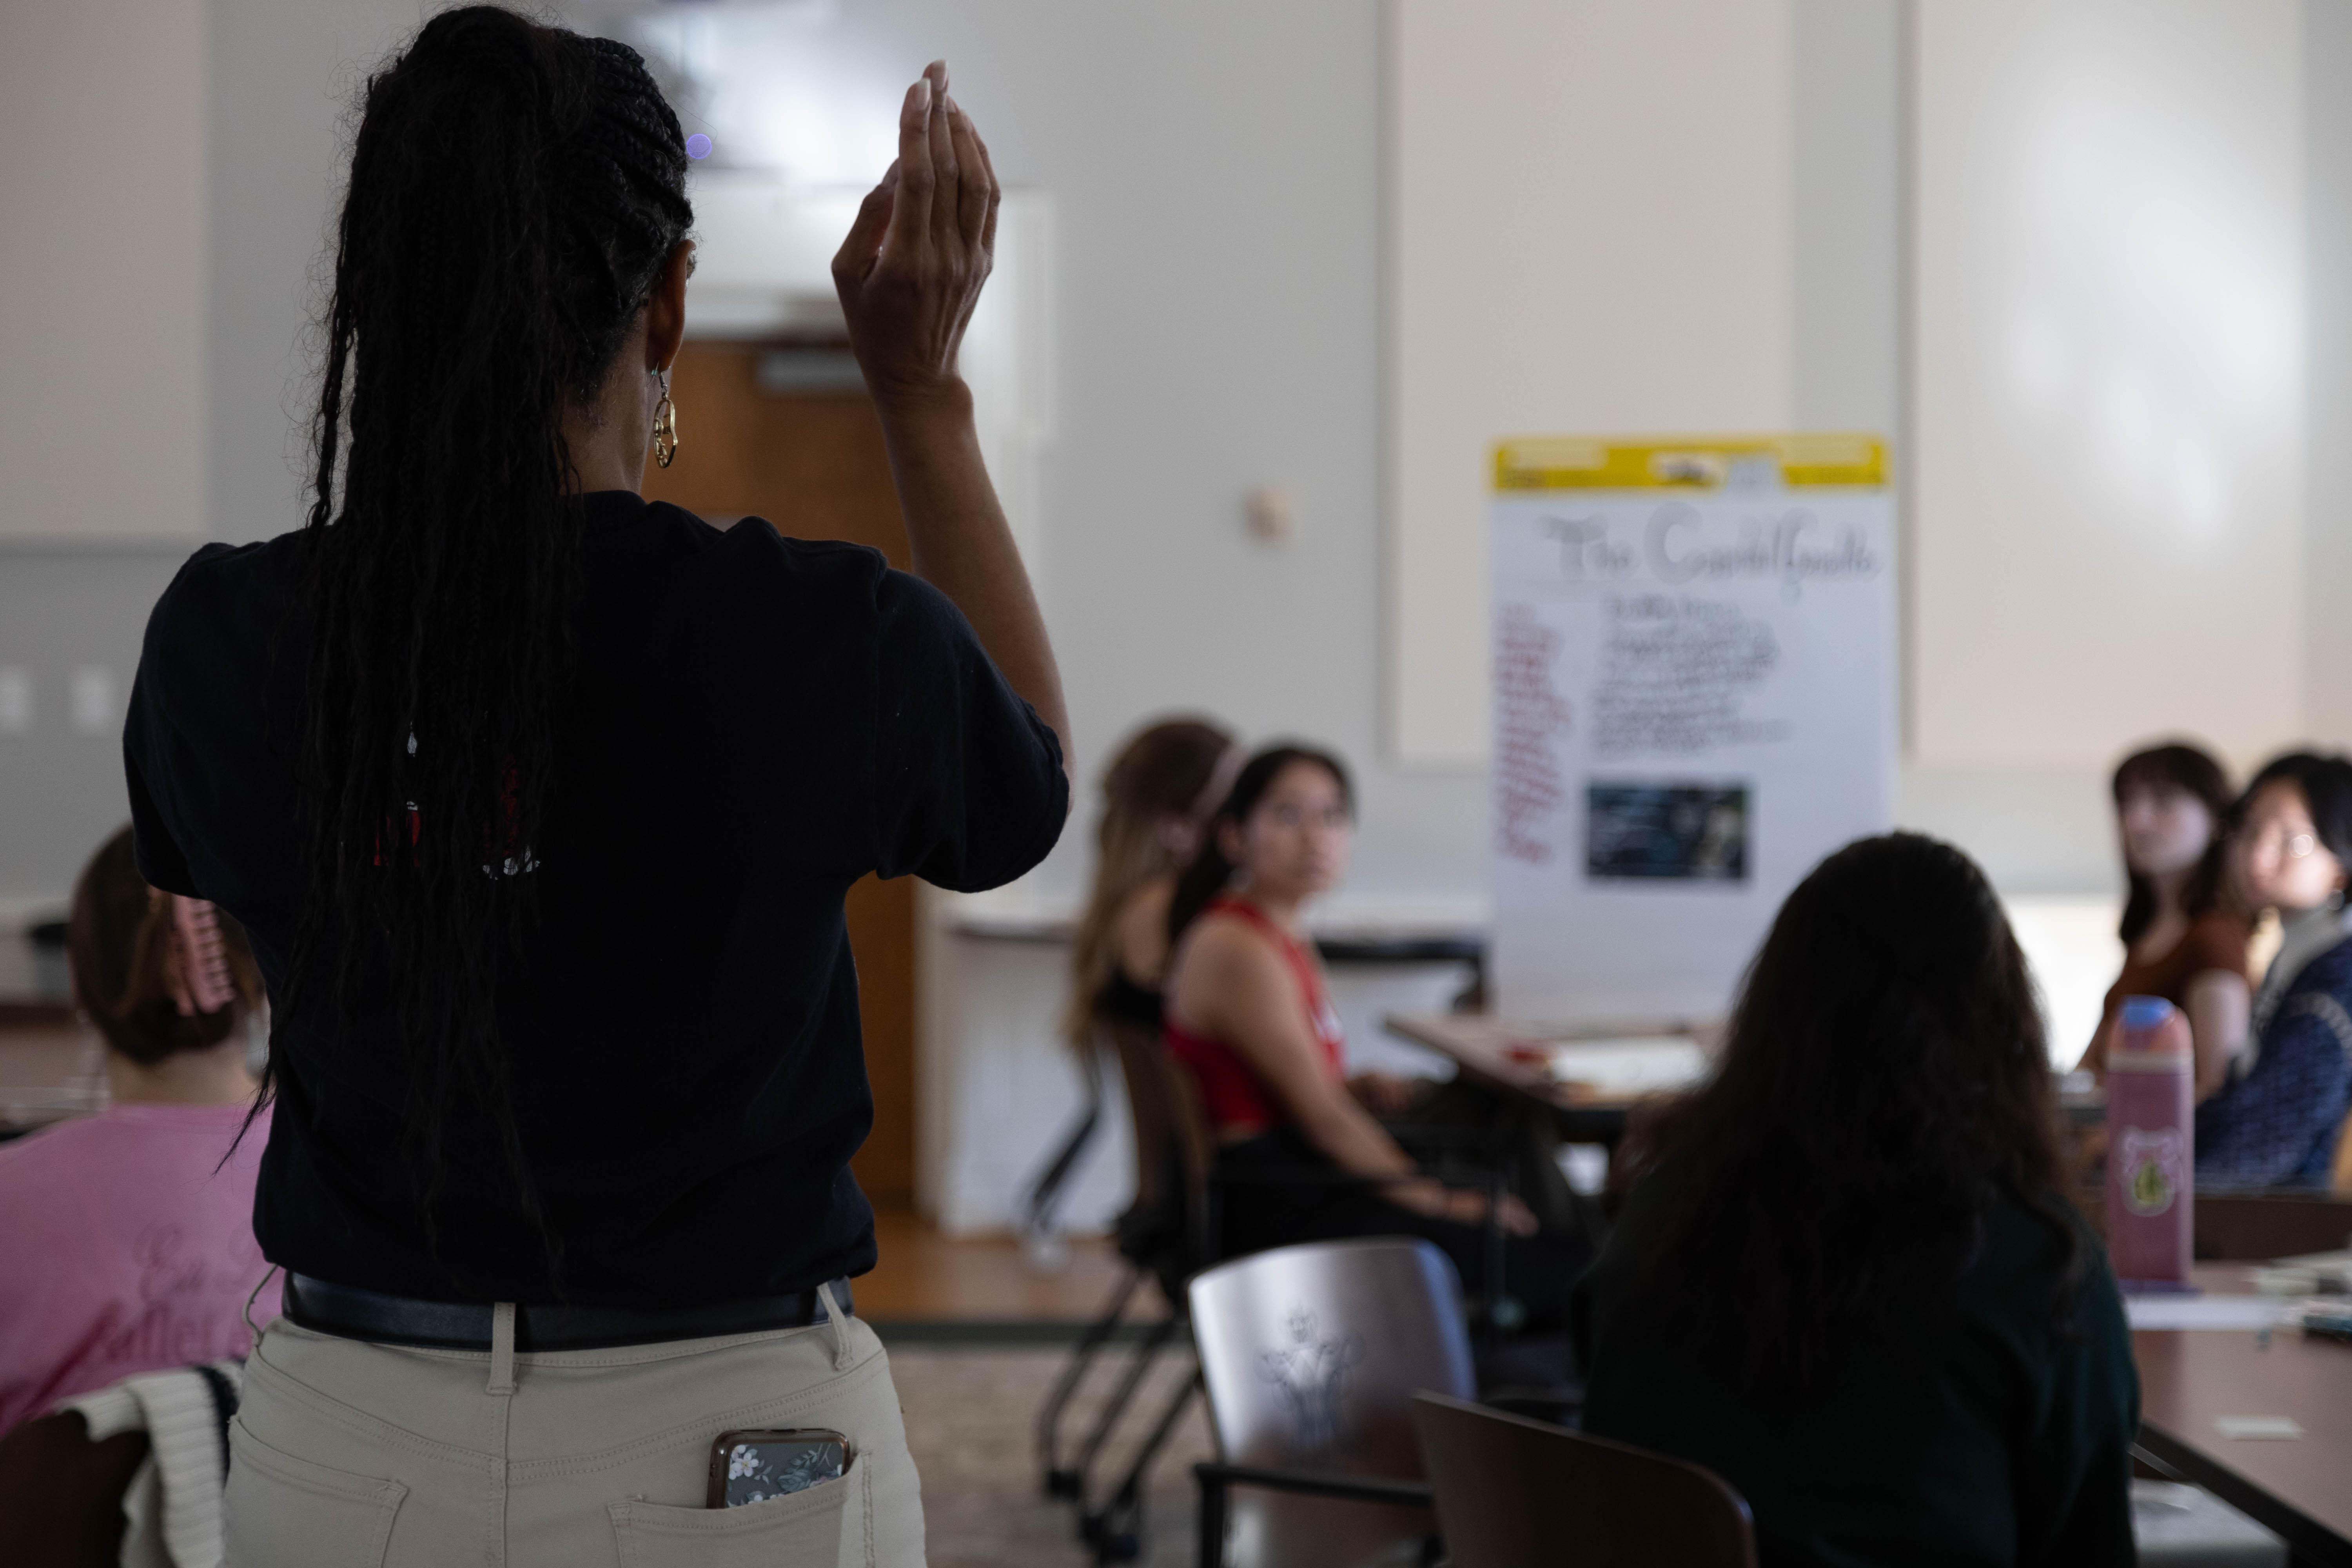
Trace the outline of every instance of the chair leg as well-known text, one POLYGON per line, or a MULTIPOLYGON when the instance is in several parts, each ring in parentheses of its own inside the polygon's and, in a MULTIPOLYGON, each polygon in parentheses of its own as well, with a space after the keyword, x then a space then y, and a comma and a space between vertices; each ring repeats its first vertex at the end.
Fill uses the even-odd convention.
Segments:
POLYGON ((1089 1047, 1081 1058, 1087 1097, 1066 1137, 1038 1176, 1029 1184, 1024 1200, 1024 1230, 1048 1231, 1064 1184, 1094 1137, 1103 1109, 1102 1071, 1098 1049, 1089 1047))
POLYGON ((1095 1424, 1076 1459, 1073 1496, 1079 1499, 1083 1513, 1086 1479, 1160 1352, 1167 1346, 1180 1325, 1180 1320, 1172 1314, 1154 1324, 1136 1350, 1126 1373, 1095 1424))
POLYGON ((1229 1489, 1225 1479, 1221 1476, 1197 1475, 1200 1495, 1197 1522, 1198 1534, 1197 1568, 1223 1568, 1224 1551, 1229 1505, 1229 1489))
POLYGON ((1074 1348, 1070 1361, 1036 1417, 1035 1440, 1045 1493, 1052 1497, 1077 1497, 1081 1473, 1060 1463, 1060 1423, 1066 1408, 1104 1345, 1116 1331, 1130 1299, 1147 1276, 1145 1271, 1131 1266, 1114 1291, 1105 1310, 1089 1327, 1074 1348))
POLYGON ((1178 1386, 1108 1504, 1082 1520, 1081 1537, 1095 1548, 1097 1563, 1133 1561, 1140 1555, 1144 1515, 1142 1493, 1150 1468, 1201 1384, 1197 1363, 1193 1374, 1178 1386))
POLYGON ((1484 1227, 1486 1325, 1496 1334, 1507 1334, 1519 1329, 1527 1320, 1525 1305, 1508 1294, 1505 1260, 1506 1245, 1500 1213, 1507 1189, 1505 1173, 1499 1168, 1489 1172, 1487 1184, 1488 1205, 1484 1227))

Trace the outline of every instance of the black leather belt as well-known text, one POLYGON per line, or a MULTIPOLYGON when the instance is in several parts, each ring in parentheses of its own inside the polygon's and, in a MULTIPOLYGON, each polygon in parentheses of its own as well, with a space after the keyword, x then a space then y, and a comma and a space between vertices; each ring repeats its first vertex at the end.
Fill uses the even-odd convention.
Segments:
MULTIPOLYGON (((517 1306, 515 1339, 517 1351, 586 1350, 803 1327, 823 1321, 826 1313, 814 1289, 785 1295, 658 1308, 522 1303, 517 1306)), ((487 1351, 491 1348, 492 1305, 415 1300, 329 1282, 288 1271, 283 1312, 294 1323, 315 1331, 368 1342, 434 1348, 487 1351)), ((849 1282, 844 1278, 829 1284, 836 1304, 845 1316, 853 1310, 849 1282)))

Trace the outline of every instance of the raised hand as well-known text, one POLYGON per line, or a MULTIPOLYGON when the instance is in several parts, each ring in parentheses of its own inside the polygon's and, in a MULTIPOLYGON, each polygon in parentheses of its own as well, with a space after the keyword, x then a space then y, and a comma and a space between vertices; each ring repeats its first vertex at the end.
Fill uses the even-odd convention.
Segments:
POLYGON ((1074 753, 1059 675, 1034 595, 984 465, 969 391, 957 373, 959 346, 991 267, 1001 192, 978 132, 949 95, 945 62, 934 62, 907 93, 899 119, 899 156, 863 205, 832 268, 853 344, 881 425, 908 539, 910 565, 961 608, 1007 682, 1059 736, 1066 774, 1074 753))
POLYGON ((899 117, 899 156, 865 201, 832 267, 854 351, 877 404, 962 395, 956 362, 961 341, 991 268, 1001 194, 985 148, 970 119, 949 94, 946 64, 932 63, 907 92, 899 117))

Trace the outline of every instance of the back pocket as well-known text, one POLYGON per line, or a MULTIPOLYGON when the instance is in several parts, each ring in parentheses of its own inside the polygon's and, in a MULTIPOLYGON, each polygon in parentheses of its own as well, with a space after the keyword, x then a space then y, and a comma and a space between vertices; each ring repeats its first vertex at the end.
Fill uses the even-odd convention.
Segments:
POLYGON ((607 1505, 622 1568, 834 1568, 840 1557, 845 1499, 860 1478, 855 1468, 849 1474, 790 1495, 729 1509, 685 1508, 630 1499, 607 1505))
POLYGON ((408 1489, 400 1482, 337 1471, 278 1451, 251 1436, 241 1421, 231 1421, 232 1458, 226 1489, 223 1560, 227 1568, 377 1568, 383 1562, 394 1521, 408 1489))

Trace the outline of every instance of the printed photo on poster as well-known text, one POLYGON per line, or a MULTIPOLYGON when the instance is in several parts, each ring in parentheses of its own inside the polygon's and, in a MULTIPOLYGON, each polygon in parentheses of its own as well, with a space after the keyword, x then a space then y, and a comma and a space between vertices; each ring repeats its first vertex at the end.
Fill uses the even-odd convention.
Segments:
POLYGON ((1750 790, 1746 783, 1643 783, 1594 781, 1587 788, 1586 872, 1589 878, 1738 883, 1747 881, 1750 790))

